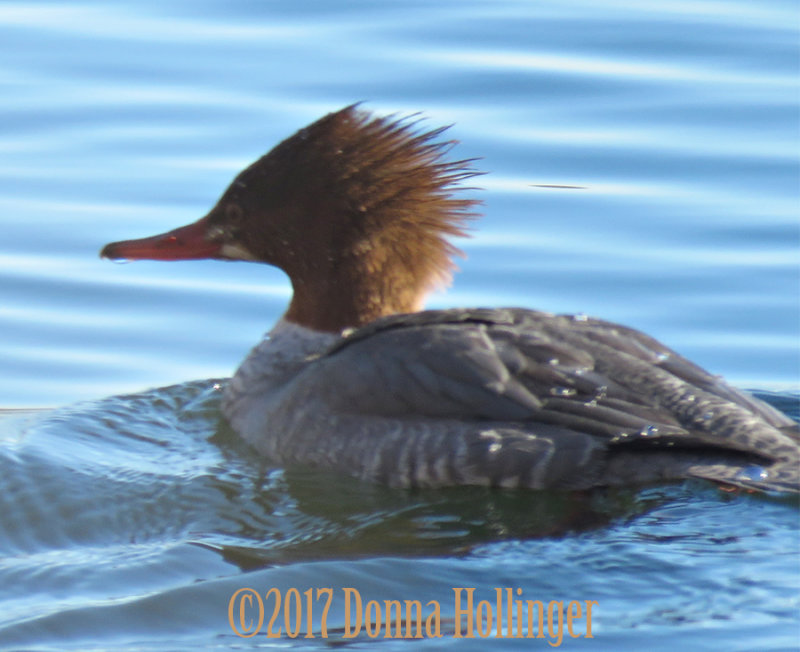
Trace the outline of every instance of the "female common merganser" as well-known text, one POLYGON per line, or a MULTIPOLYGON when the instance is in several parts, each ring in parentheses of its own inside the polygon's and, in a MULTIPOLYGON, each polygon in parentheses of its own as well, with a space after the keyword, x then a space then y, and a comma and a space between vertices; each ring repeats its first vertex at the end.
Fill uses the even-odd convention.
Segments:
POLYGON ((328 115, 290 137, 238 175, 209 214, 193 224, 153 237, 109 244, 100 253, 106 258, 170 260, 210 258, 264 262, 282 268, 290 278, 294 294, 286 314, 244 360, 225 390, 222 411, 234 430, 264 455, 278 462, 310 464, 397 486, 485 485, 506 487, 571 488, 643 483, 693 477, 759 489, 800 491, 800 434, 796 423, 768 405, 737 390, 640 332, 601 320, 514 308, 421 311, 426 293, 449 279, 456 250, 445 237, 463 234, 475 201, 452 197, 458 183, 477 174, 468 162, 443 159, 453 142, 436 141, 443 129, 422 132, 406 119, 375 117, 353 105, 328 115))

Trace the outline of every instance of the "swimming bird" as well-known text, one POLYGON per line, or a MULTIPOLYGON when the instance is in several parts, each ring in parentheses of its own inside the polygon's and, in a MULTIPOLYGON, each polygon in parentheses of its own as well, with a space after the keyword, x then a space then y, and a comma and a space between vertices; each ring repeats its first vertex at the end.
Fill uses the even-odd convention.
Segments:
POLYGON ((735 388, 646 335, 631 328, 581 315, 560 315, 522 308, 422 309, 428 292, 450 281, 456 249, 448 238, 464 235, 475 214, 475 201, 458 195, 465 181, 478 174, 471 160, 449 160, 453 142, 441 138, 444 129, 425 130, 413 119, 374 115, 355 104, 329 114, 291 136, 239 174, 207 215, 194 223, 157 236, 108 244, 100 254, 111 259, 181 260, 207 258, 261 262, 281 268, 291 280, 293 295, 285 314, 248 355, 225 388, 222 411, 231 426, 261 454, 281 464, 311 465, 401 487, 438 487, 452 485, 577 489, 701 478, 737 487, 800 492, 800 436, 796 422, 767 404, 735 388))

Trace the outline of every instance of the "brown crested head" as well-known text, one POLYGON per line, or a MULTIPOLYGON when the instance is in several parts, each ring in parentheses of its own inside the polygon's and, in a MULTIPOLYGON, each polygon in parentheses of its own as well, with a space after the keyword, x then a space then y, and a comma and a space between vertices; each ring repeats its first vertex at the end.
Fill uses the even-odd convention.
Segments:
POLYGON ((286 319, 316 330, 333 332, 363 325, 383 315, 420 310, 426 293, 449 280, 453 269, 452 257, 460 253, 447 238, 465 235, 465 226, 474 216, 475 200, 453 197, 460 181, 480 174, 470 167, 472 160, 448 161, 444 158, 455 142, 437 139, 445 129, 419 130, 419 122, 404 118, 374 116, 354 105, 326 116, 288 138, 238 175, 209 214, 197 223, 154 238, 108 245, 102 254, 111 257, 174 259, 208 257, 262 261, 283 269, 291 279, 294 293, 286 319), (152 254, 158 237, 182 246, 201 232, 200 245, 195 242, 190 255, 152 254))

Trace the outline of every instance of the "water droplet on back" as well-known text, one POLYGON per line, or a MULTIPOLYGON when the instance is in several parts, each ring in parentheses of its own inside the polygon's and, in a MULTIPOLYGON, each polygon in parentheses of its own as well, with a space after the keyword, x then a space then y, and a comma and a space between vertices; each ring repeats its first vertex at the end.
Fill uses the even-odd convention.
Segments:
POLYGON ((737 474, 737 478, 741 480, 760 481, 766 480, 769 476, 767 469, 759 465, 753 464, 745 467, 737 474))

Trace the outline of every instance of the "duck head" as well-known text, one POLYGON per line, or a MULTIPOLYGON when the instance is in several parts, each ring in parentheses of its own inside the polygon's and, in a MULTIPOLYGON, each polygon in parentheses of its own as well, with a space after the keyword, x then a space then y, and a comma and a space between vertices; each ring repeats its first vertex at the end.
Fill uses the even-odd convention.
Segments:
POLYGON ((239 174, 207 215, 195 223, 159 235, 105 245, 100 256, 112 259, 188 260, 206 258, 263 262, 284 270, 291 280, 294 295, 284 319, 305 327, 330 333, 361 326, 383 315, 420 311, 427 293, 450 280, 454 255, 461 254, 446 238, 463 235, 477 201, 452 196, 461 181, 479 174, 470 166, 473 160, 447 161, 444 157, 456 142, 438 139, 446 128, 419 131, 419 122, 406 118, 376 117, 354 105, 328 115, 292 135, 239 174))

